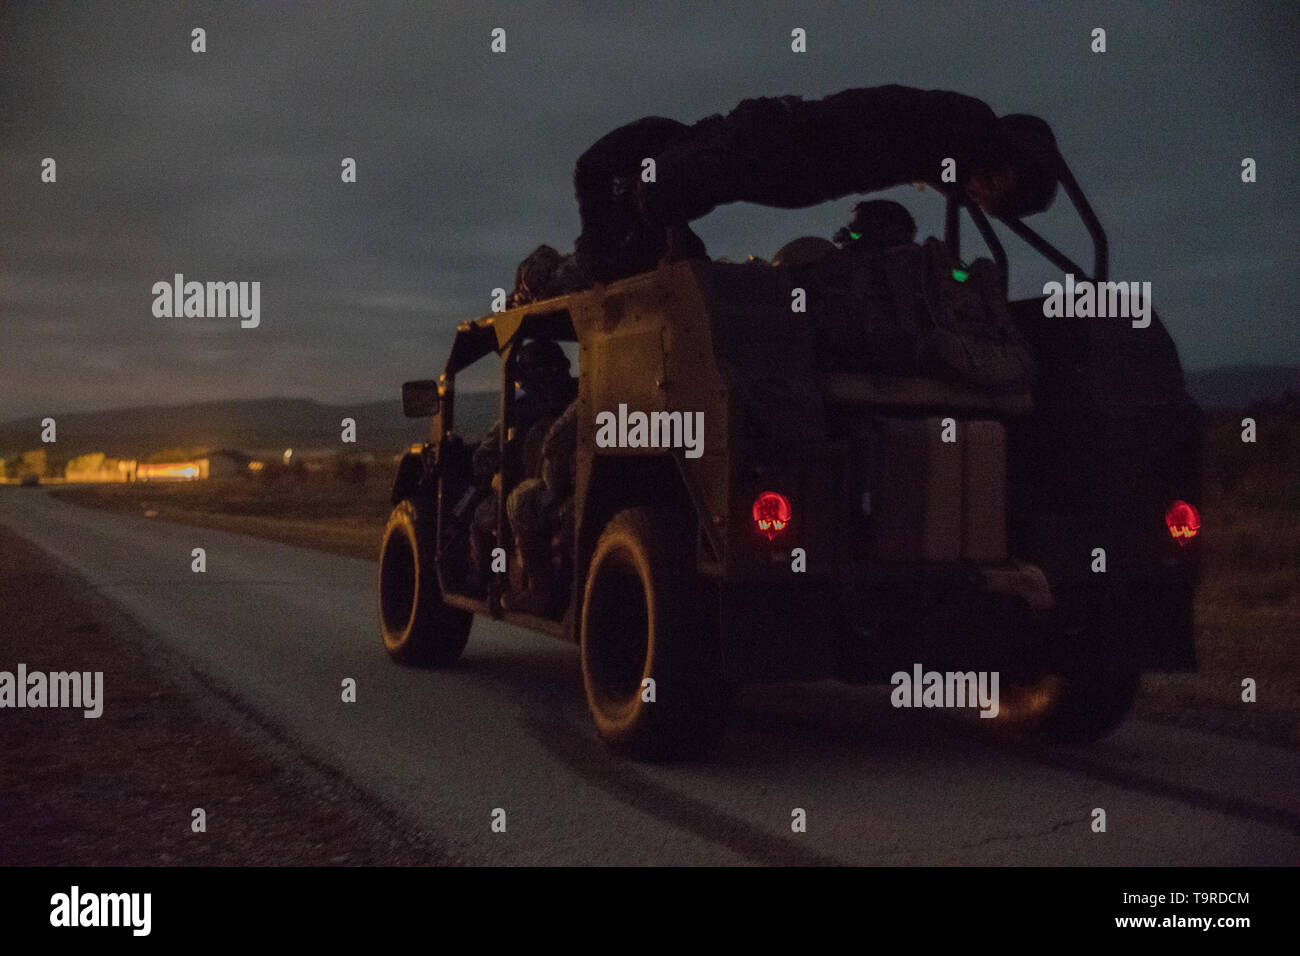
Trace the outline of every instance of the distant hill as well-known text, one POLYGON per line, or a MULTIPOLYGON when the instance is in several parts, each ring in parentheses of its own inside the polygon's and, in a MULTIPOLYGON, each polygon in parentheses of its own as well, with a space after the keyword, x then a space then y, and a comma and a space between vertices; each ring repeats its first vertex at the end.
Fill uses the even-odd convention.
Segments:
MULTIPOLYGON (((149 406, 97 412, 56 414, 57 445, 45 447, 60 460, 91 452, 103 452, 111 456, 144 458, 163 449, 196 446, 242 450, 291 447, 302 448, 335 447, 339 449, 391 453, 426 436, 428 420, 405 418, 398 400, 350 405, 328 405, 305 399, 275 398, 211 402, 171 406, 149 406), (356 419, 356 446, 341 444, 341 421, 344 417, 356 419)), ((495 418, 496 396, 469 392, 457 394, 457 430, 470 437, 482 434, 495 418)), ((14 458, 23 451, 42 447, 40 416, 0 423, 0 457, 14 458)))
MULTIPOLYGON (((187 405, 137 407, 118 410, 56 415, 58 442, 50 455, 60 460, 91 452, 103 452, 111 456, 145 458, 163 449, 198 446, 243 450, 292 447, 367 451, 388 454, 425 437, 428 421, 405 419, 398 400, 347 405, 328 405, 305 399, 277 398, 210 402, 187 405), (340 442, 341 421, 346 416, 357 421, 357 445, 344 447, 340 442)), ((1275 397, 1292 388, 1300 392, 1300 368, 1276 366, 1234 366, 1187 372, 1185 378, 1192 397, 1205 408, 1243 408, 1260 399, 1275 397)), ((496 417, 498 397, 491 393, 460 392, 457 396, 457 431, 468 438, 480 436, 496 417)), ((13 459, 23 451, 41 447, 39 416, 0 423, 0 457, 13 459)))
POLYGON ((1193 399, 1204 408, 1221 408, 1230 409, 1243 408, 1261 399, 1278 397, 1289 389, 1300 392, 1300 367, 1251 365, 1222 367, 1185 372, 1186 386, 1193 399))

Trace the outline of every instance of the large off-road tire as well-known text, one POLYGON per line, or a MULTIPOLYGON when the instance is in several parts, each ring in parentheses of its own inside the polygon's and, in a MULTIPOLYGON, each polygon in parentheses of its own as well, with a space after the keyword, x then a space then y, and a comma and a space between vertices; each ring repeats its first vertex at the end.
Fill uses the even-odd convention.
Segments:
POLYGON ((596 545, 586 578, 581 610, 581 664, 587 700, 599 736, 615 751, 643 759, 666 759, 700 755, 713 747, 722 735, 731 694, 723 682, 718 639, 717 608, 695 570, 693 528, 668 508, 635 508, 619 512, 608 522, 596 545))
POLYGON ((1007 681, 1000 693, 999 715, 992 722, 995 728, 1015 734, 1048 742, 1081 744, 1094 742, 1108 735, 1120 726, 1132 708, 1140 681, 1140 673, 1129 666, 1098 664, 1079 664, 1064 672, 1041 674, 1034 678, 1007 681))
POLYGON ((435 530, 433 526, 432 504, 418 504, 409 498, 398 503, 389 518, 382 540, 378 581, 378 601, 381 634, 385 648, 391 657, 404 664, 435 667, 453 664, 464 650, 473 621, 472 613, 443 604, 434 565, 435 530))

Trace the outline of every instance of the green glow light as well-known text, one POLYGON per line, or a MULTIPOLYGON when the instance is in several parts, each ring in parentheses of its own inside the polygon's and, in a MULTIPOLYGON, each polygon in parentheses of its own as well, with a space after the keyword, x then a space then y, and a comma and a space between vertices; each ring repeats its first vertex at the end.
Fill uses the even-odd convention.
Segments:
POLYGON ((965 282, 968 277, 968 273, 962 270, 954 269, 952 273, 953 278, 960 282, 965 282))
POLYGON ((856 232, 849 232, 851 239, 856 240, 861 239, 861 234, 856 232))

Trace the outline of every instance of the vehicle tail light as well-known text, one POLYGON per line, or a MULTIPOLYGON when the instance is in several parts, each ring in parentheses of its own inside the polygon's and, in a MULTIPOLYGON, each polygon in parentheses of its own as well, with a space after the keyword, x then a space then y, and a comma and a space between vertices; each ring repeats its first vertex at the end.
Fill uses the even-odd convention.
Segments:
POLYGON ((1182 547, 1199 533, 1201 525, 1199 512, 1195 507, 1182 500, 1175 500, 1167 509, 1165 519, 1170 535, 1182 547))
POLYGON ((770 540, 786 528, 791 518, 791 508, 789 500, 784 496, 776 492, 766 491, 758 495, 753 505, 752 514, 758 531, 766 535, 770 540))

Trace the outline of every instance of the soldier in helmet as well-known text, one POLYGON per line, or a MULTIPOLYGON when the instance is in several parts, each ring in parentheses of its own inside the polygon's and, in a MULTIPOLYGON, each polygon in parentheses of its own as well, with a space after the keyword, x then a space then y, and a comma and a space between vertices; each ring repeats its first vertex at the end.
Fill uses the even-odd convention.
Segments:
POLYGON ((508 303, 511 308, 576 291, 583 287, 584 283, 574 255, 563 255, 548 245, 541 245, 526 257, 517 268, 515 286, 508 303))
POLYGON ((914 243, 917 231, 915 221, 904 205, 890 200, 872 200, 859 203, 854 207, 849 225, 840 229, 833 238, 836 244, 854 251, 880 251, 893 246, 914 243))
POLYGON ((542 442, 540 476, 521 481, 507 498, 507 512, 514 534, 518 558, 527 582, 527 593, 506 601, 506 609, 544 616, 554 616, 564 609, 565 583, 557 572, 554 561, 555 554, 572 545, 573 517, 572 500, 576 461, 578 404, 575 399, 549 428, 542 442))
MULTIPOLYGON (((570 363, 562 348, 552 340, 532 340, 521 345, 515 363, 517 376, 516 385, 522 393, 515 399, 512 433, 521 443, 524 476, 531 477, 540 472, 543 439, 551 425, 576 398, 578 383, 570 374, 570 363)), ((502 422, 498 420, 488 431, 473 455, 473 471, 477 483, 490 482, 494 494, 485 498, 475 510, 471 537, 472 557, 471 566, 483 572, 496 527, 497 503, 500 488, 502 422)))

